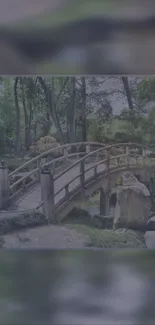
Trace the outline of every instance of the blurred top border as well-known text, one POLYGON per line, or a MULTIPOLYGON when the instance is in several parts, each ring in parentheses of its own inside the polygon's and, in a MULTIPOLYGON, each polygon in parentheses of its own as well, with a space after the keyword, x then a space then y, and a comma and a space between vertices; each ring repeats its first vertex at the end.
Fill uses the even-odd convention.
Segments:
POLYGON ((1 0, 0 9, 0 75, 12 75, 41 74, 68 75, 81 74, 85 75, 96 74, 138 74, 142 75, 155 73, 155 65, 154 61, 155 53, 155 47, 154 43, 155 33, 155 0, 81 0, 77 1, 73 0, 29 0, 25 1, 21 0, 1 0))

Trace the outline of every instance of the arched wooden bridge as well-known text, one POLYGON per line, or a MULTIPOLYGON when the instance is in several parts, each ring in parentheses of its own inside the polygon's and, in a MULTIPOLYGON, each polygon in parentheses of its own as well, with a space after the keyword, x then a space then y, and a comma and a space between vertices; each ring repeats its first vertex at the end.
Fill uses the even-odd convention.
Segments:
POLYGON ((9 174, 9 199, 11 206, 11 210, 19 211, 35 209, 41 209, 45 212, 45 205, 51 204, 52 218, 60 219, 75 206, 75 202, 91 194, 94 190, 98 189, 102 186, 106 192, 114 187, 116 179, 123 171, 130 170, 136 173, 141 173, 143 177, 147 178, 147 173, 155 170, 155 159, 148 157, 152 150, 139 144, 131 143, 122 143, 106 146, 105 144, 94 142, 88 142, 84 143, 77 143, 64 145, 48 151, 30 160, 14 171, 9 174), (44 186, 45 173, 50 178, 51 186, 44 186), (52 158, 55 153, 62 154, 57 158, 52 158), (41 190, 40 179, 42 184, 42 192, 41 190))

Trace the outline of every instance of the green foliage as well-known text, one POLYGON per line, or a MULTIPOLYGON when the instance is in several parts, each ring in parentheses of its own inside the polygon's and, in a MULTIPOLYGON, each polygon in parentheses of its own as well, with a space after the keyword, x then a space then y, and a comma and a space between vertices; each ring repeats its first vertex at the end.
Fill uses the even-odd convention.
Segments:
POLYGON ((30 147, 31 156, 33 153, 35 157, 35 154, 39 154, 44 152, 50 149, 53 149, 59 146, 59 143, 57 143, 55 138, 50 136, 44 136, 46 137, 41 137, 39 141, 35 142, 37 143, 33 145, 30 147))
POLYGON ((143 79, 138 85, 136 91, 136 96, 140 103, 144 105, 147 103, 155 100, 155 77, 150 77, 143 79))
POLYGON ((7 77, 3 77, 1 81, 0 94, 0 112, 1 128, 3 128, 6 136, 10 136, 10 137, 14 136, 15 125, 16 121, 15 109, 13 95, 13 87, 12 78, 7 77))
POLYGON ((93 141, 102 142, 103 140, 104 135, 103 134, 103 127, 99 125, 98 126, 98 122, 97 119, 93 119, 89 121, 88 135, 88 139, 91 141, 93 141))
MULTIPOLYGON (((155 136, 155 110, 153 107, 147 114, 143 114, 145 106, 151 101, 155 100, 155 77, 144 78, 139 84, 135 83, 131 92, 136 103, 133 110, 124 109, 117 118, 113 114, 109 96, 111 96, 111 90, 104 89, 104 83, 108 77, 88 77, 84 78, 84 83, 82 77, 50 77, 46 78, 34 77, 19 77, 16 91, 18 103, 15 100, 14 87, 15 77, 1 77, 0 82, 0 154, 10 152, 10 148, 8 138, 12 139, 14 143, 14 152, 16 141, 19 135, 20 148, 26 148, 28 151, 31 146, 31 154, 34 155, 50 148, 50 144, 36 144, 39 139, 49 136, 54 136, 57 142, 63 143, 68 142, 82 141, 86 134, 87 140, 110 143, 113 142, 140 142, 153 145, 155 136), (40 81, 42 78, 43 84, 40 81), (20 114, 18 115, 18 109, 20 114)), ((119 95, 119 91, 113 91, 119 95)))
POLYGON ((5 133, 5 125, 3 121, 1 119, 0 122, 0 156, 3 155, 3 154, 5 150, 5 136, 6 138, 5 133))
POLYGON ((145 248, 144 240, 140 239, 136 232, 130 231, 126 233, 118 233, 113 230, 105 229, 99 229, 86 225, 81 225, 75 224, 73 225, 68 225, 69 228, 72 228, 88 236, 89 240, 87 244, 87 246, 101 248, 145 248))

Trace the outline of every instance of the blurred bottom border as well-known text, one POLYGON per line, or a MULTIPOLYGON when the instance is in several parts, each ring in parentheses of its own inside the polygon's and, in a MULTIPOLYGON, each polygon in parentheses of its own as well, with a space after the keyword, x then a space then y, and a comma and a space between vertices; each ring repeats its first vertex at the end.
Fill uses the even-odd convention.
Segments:
POLYGON ((106 250, 102 251, 80 250, 72 250, 50 251, 0 251, 0 324, 88 324, 107 324, 111 325, 116 324, 154 324, 155 320, 154 299, 155 301, 155 252, 150 250, 106 250))

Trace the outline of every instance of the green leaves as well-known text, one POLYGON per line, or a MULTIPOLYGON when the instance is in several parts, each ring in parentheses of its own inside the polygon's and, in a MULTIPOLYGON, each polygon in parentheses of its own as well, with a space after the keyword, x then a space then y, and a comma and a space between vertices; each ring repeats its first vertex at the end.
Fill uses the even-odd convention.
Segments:
POLYGON ((155 100, 155 77, 149 77, 142 80, 137 87, 136 94, 136 96, 141 105, 143 105, 143 106, 148 103, 155 100))

